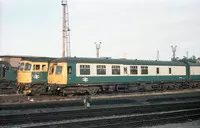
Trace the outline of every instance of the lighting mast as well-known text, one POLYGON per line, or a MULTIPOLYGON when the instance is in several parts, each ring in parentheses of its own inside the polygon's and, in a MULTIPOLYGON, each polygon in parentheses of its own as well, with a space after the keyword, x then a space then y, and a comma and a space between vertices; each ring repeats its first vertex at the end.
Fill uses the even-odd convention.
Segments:
POLYGON ((62 29, 63 35, 62 34, 63 40, 62 56, 64 57, 67 56, 65 57, 69 57, 71 56, 70 41, 70 35, 69 31, 70 32, 69 26, 69 22, 68 7, 67 0, 62 0, 61 4, 63 7, 63 31, 62 29))

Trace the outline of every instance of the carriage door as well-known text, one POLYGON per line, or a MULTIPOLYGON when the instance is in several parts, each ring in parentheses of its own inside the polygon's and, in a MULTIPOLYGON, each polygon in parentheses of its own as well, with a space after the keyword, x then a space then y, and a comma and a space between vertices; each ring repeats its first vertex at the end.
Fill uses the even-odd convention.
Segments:
POLYGON ((68 79, 67 83, 70 84, 74 83, 74 79, 72 78, 75 78, 75 71, 76 73, 74 66, 75 68, 75 64, 71 63, 68 63, 67 66, 67 79, 68 79))

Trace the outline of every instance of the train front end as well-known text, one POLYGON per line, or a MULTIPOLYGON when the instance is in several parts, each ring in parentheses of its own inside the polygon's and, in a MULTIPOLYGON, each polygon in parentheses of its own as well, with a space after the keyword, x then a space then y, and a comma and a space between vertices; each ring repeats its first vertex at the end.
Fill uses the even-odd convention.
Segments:
POLYGON ((54 62, 50 63, 50 65, 48 73, 48 78, 49 92, 51 92, 53 94, 57 94, 61 92, 62 91, 62 87, 63 89, 67 84, 67 63, 63 62, 54 62))
POLYGON ((34 93, 32 92, 36 93, 36 91, 37 91, 41 92, 43 88, 47 82, 47 78, 48 62, 37 62, 29 61, 23 60, 25 61, 21 61, 19 69, 17 73, 18 91, 18 93, 29 94, 34 93))

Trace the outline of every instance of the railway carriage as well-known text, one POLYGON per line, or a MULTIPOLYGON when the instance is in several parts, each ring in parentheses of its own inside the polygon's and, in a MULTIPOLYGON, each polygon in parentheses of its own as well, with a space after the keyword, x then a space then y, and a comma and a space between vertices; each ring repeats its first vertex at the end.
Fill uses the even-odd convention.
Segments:
POLYGON ((9 92, 10 94, 13 90, 14 92, 16 88, 15 89, 16 82, 17 72, 17 68, 13 67, 6 61, 0 61, 0 87, 2 92, 0 93, 4 93, 4 91, 8 93, 9 92))
POLYGON ((95 94, 96 92, 103 91, 111 92, 116 91, 126 91, 124 92, 130 91, 149 90, 172 89, 180 88, 185 86, 189 86, 185 82, 190 79, 190 75, 187 74, 188 70, 187 64, 181 62, 161 61, 156 61, 134 60, 119 59, 89 58, 78 58, 62 58, 51 61, 49 70, 48 79, 49 88, 51 92, 56 93, 73 93, 86 92, 91 94, 95 94))
POLYGON ((187 76, 191 79, 189 80, 192 81, 192 86, 199 86, 200 84, 200 63, 188 63, 189 67, 190 67, 188 71, 189 72, 189 76, 187 76))
POLYGON ((53 59, 55 59, 56 58, 42 57, 38 57, 36 58, 25 58, 21 60, 19 68, 17 74, 18 93, 30 94, 35 93, 33 94, 40 93, 41 93, 47 84, 47 74, 49 66, 49 62, 53 59))

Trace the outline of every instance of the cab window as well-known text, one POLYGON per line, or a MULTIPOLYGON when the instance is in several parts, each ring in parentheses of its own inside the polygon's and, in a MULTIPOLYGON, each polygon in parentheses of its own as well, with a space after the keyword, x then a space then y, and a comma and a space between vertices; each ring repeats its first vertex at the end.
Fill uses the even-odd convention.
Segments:
POLYGON ((54 66, 51 66, 49 72, 49 74, 53 74, 54 72, 54 66))
POLYGON ((20 63, 19 70, 23 70, 24 68, 24 63, 20 63))
POLYGON ((27 63, 25 65, 25 69, 26 71, 30 71, 31 69, 31 64, 27 63))
POLYGON ((57 66, 56 69, 56 74, 61 74, 62 72, 62 66, 57 66))

